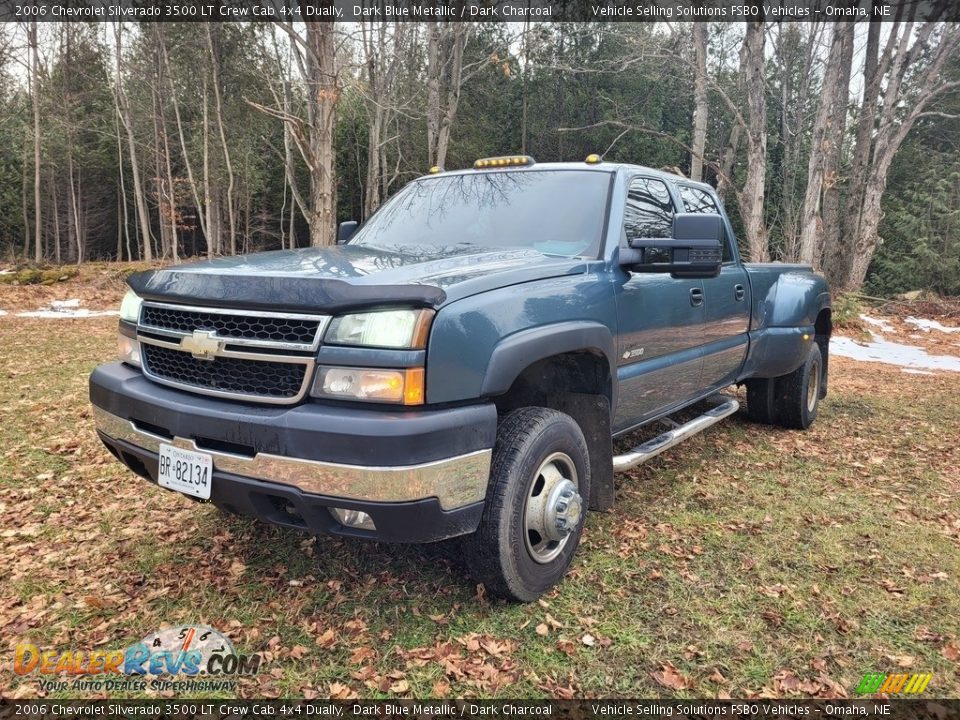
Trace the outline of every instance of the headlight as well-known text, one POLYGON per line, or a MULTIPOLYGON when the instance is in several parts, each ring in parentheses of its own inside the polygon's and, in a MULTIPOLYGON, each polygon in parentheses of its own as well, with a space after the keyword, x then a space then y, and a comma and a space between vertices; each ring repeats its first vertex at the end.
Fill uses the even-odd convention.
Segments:
POLYGON ((421 405, 424 401, 424 368, 409 368, 400 370, 373 368, 319 367, 314 382, 312 396, 317 397, 335 399, 344 399, 412 405, 421 405))
POLYGON ((344 315, 333 319, 325 336, 325 342, 334 344, 391 348, 420 349, 425 347, 434 312, 430 310, 405 309, 344 315))
POLYGON ((139 318, 140 309, 143 301, 133 290, 128 290, 123 299, 120 308, 120 319, 127 322, 133 323, 137 323, 139 318))

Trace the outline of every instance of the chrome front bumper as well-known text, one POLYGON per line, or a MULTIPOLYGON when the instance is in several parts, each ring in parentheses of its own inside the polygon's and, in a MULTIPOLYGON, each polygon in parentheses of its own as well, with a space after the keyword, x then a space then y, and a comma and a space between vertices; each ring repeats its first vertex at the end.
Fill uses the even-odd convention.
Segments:
POLYGON ((98 431, 107 437, 133 445, 153 454, 158 454, 161 443, 211 455, 215 471, 250 479, 290 486, 304 493, 360 501, 386 503, 409 502, 435 497, 445 512, 485 500, 493 450, 487 449, 422 464, 391 467, 378 467, 341 464, 258 453, 252 457, 227 453, 199 446, 192 439, 179 437, 168 438, 138 428, 134 423, 93 405, 94 418, 98 431))

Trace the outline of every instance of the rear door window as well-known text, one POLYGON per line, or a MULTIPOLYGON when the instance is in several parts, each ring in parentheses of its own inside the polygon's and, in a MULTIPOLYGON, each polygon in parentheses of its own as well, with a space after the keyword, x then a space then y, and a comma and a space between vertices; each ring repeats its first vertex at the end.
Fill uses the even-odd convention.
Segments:
MULTIPOLYGON (((686 213, 709 213, 722 214, 712 196, 701 189, 684 185, 678 185, 679 193, 686 213)), ((722 245, 722 263, 733 262, 732 238, 724 225, 724 241, 722 245)))

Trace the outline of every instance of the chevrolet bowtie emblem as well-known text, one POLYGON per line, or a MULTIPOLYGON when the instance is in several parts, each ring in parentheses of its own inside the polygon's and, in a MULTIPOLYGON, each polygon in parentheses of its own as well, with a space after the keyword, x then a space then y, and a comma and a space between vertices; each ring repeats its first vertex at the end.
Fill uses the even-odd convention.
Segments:
POLYGON ((190 352, 195 359, 212 361, 222 348, 223 342, 215 338, 215 333, 209 331, 195 330, 192 335, 181 339, 180 346, 182 350, 190 352))

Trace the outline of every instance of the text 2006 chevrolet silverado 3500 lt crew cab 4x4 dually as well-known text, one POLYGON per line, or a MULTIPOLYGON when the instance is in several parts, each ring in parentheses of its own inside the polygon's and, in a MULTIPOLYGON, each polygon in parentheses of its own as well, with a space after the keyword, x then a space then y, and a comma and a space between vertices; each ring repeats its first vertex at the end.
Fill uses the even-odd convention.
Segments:
POLYGON ((733 382, 747 384, 747 413, 757 421, 806 429, 826 392, 831 300, 824 280, 805 266, 741 263, 728 218, 711 187, 644 167, 600 162, 540 164, 521 156, 478 160, 473 169, 431 174, 408 184, 362 225, 341 223, 337 247, 290 250, 219 259, 135 274, 120 311, 120 362, 96 368, 89 385, 99 435, 112 453, 140 476, 232 512, 315 533, 421 543, 464 535, 465 557, 476 577, 492 594, 531 601, 564 576, 578 544, 587 509, 608 509, 614 501, 613 473, 643 461, 738 410, 737 400, 716 393, 733 382), (673 428, 624 455, 612 455, 612 438, 660 419, 673 428), (706 399, 704 413, 679 426, 667 416, 706 399))

